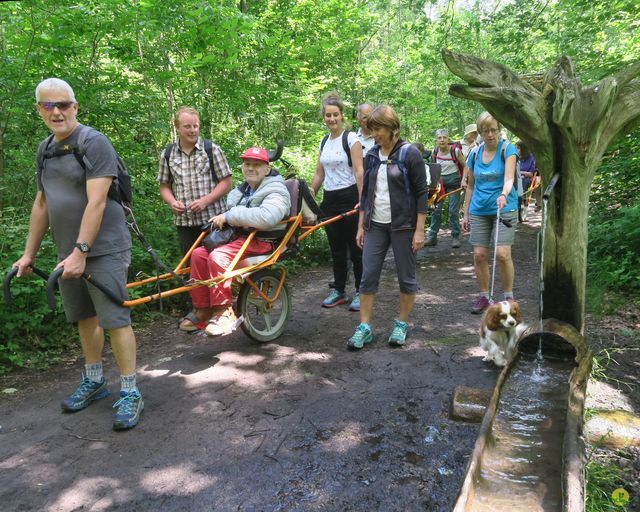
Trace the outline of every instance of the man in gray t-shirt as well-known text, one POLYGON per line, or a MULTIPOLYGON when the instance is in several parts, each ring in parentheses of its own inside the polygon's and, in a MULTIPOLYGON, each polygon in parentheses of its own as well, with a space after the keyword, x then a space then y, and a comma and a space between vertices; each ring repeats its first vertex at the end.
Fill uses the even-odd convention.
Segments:
POLYGON ((40 83, 36 89, 37 111, 52 134, 40 144, 37 154, 37 193, 31 212, 29 232, 23 256, 13 266, 18 268, 18 277, 31 272, 40 245, 49 227, 56 245, 59 262, 55 269, 64 268, 59 284, 66 317, 71 322, 77 322, 85 363, 85 372, 80 385, 72 395, 60 403, 64 412, 75 412, 110 394, 102 370, 102 353, 105 329, 109 331, 114 355, 120 372, 121 388, 119 400, 114 404, 116 411, 113 427, 116 431, 131 428, 138 423, 144 404, 136 383, 136 340, 132 329, 129 309, 115 304, 81 277, 83 273, 89 274, 119 296, 127 297, 126 281, 130 257, 131 241, 122 207, 107 195, 117 173, 117 155, 107 138, 92 128, 79 124, 76 118, 78 106, 72 89, 64 80, 49 78, 40 83), (84 166, 80 164, 74 153, 85 154, 84 166))

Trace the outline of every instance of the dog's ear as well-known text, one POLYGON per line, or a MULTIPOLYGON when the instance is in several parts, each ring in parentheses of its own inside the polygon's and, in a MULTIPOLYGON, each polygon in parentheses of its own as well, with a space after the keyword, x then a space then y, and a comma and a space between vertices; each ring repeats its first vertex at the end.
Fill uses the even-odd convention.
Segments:
POLYGON ((500 322, 500 318, 501 308, 500 304, 495 304, 488 307, 485 313, 485 324, 489 330, 494 331, 499 330, 501 326, 500 322))
POLYGON ((515 319, 519 324, 522 320, 521 315, 521 311, 518 303, 516 302, 512 302, 511 305, 511 314, 515 319))

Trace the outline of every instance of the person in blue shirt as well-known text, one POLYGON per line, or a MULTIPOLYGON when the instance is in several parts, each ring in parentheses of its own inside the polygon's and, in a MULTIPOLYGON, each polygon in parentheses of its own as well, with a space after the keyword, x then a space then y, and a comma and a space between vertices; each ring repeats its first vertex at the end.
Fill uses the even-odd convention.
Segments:
POLYGON ((489 253, 495 242, 495 232, 497 212, 500 208, 500 218, 506 220, 512 227, 500 222, 498 234, 497 261, 505 300, 513 300, 514 269, 511 254, 511 247, 515 238, 515 227, 517 223, 518 195, 514 184, 517 155, 515 146, 501 137, 502 126, 489 112, 483 112, 478 118, 476 124, 484 142, 475 150, 470 152, 467 158, 469 173, 467 192, 465 196, 464 216, 461 225, 465 231, 471 231, 470 242, 474 249, 474 266, 480 292, 471 309, 472 314, 480 314, 490 305, 489 288, 490 284, 489 253))

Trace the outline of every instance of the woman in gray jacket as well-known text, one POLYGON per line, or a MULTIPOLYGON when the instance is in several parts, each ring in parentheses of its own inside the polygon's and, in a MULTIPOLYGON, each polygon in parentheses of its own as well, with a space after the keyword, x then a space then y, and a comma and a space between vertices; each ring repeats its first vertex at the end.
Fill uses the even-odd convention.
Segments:
MULTIPOLYGON (((245 181, 230 192, 227 198, 228 211, 209 219, 214 227, 222 228, 225 224, 236 227, 270 232, 264 237, 256 236, 245 250, 244 255, 249 256, 270 253, 274 248, 273 238, 286 229, 286 224, 280 222, 289 215, 291 204, 290 196, 282 177, 270 169, 268 152, 261 148, 248 148, 241 157, 243 159, 242 170, 245 181)), ((200 287, 193 289, 190 293, 195 310, 182 321, 180 328, 185 331, 193 331, 204 327, 207 334, 215 336, 229 333, 236 325, 236 317, 232 307, 233 300, 230 279, 213 287, 200 287)), ((210 253, 202 246, 195 249, 191 256, 190 278, 194 280, 207 280, 223 274, 244 244, 246 236, 241 236, 235 240, 215 249, 210 253)))

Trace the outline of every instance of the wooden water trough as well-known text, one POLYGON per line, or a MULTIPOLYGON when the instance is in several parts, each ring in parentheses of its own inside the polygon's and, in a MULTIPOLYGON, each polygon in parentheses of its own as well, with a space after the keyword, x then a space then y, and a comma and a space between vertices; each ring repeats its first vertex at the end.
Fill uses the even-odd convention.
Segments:
POLYGON ((541 328, 527 330, 519 340, 517 353, 500 374, 483 418, 476 443, 467 467, 463 483, 453 510, 457 512, 519 512, 582 512, 584 508, 584 472, 585 456, 582 435, 584 406, 587 382, 591 370, 592 356, 582 335, 571 325, 554 319, 545 319, 541 328))

